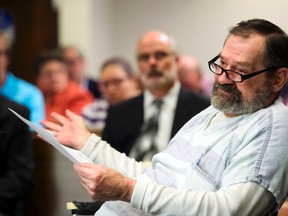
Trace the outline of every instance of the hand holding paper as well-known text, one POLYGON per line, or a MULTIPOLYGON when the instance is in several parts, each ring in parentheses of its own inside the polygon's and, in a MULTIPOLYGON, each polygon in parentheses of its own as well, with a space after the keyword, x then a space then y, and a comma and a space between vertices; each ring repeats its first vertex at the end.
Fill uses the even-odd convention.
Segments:
POLYGON ((67 115, 65 116, 55 113, 51 113, 51 116, 56 120, 57 124, 50 121, 43 120, 41 123, 43 125, 48 129, 51 130, 56 137, 58 141, 66 146, 72 147, 74 149, 80 150, 87 141, 91 135, 91 134, 88 129, 87 129, 81 116, 75 114, 69 110, 66 110, 65 114, 67 115))
MULTIPOLYGON (((51 144, 60 152, 70 160, 71 162, 76 163, 93 163, 88 157, 78 150, 67 147, 61 144, 58 140, 56 138, 53 134, 57 134, 57 138, 61 138, 61 131, 65 132, 67 130, 72 129, 68 126, 68 122, 62 126, 58 125, 59 130, 55 131, 54 128, 57 128, 57 124, 52 123, 53 122, 45 122, 49 125, 51 123, 52 127, 48 127, 48 129, 52 130, 52 134, 51 132, 36 125, 23 117, 13 110, 9 108, 9 110, 13 113, 20 119, 29 126, 36 132, 41 135, 42 138, 46 141, 51 144)), ((69 146, 73 147, 73 142, 71 142, 69 146)), ((64 137, 69 134, 65 134, 62 138, 64 142, 64 137)), ((78 139, 78 142, 81 142, 83 140, 78 139)), ((73 140, 73 136, 68 138, 73 140)), ((79 133, 77 133, 76 136, 79 136, 79 133)), ((76 145, 80 147, 80 144, 76 145)), ((65 118, 66 117, 62 116, 61 117, 65 118)), ((74 130, 70 132, 71 134, 74 130)), ((85 135, 87 136, 89 133, 85 135)))

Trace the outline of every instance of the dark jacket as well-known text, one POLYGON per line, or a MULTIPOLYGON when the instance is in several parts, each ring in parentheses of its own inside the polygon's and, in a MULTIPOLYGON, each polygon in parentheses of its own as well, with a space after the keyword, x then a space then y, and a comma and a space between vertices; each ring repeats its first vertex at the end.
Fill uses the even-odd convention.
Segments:
POLYGON ((13 109, 25 118, 29 119, 29 109, 13 102, 0 95, 0 214, 7 215, 20 215, 21 210, 20 208, 27 193, 31 188, 33 184, 33 169, 34 167, 32 149, 32 138, 31 133, 28 127, 16 117, 13 113, 8 110, 8 107, 13 109))
MULTIPOLYGON (((129 154, 132 147, 139 134, 142 125, 144 120, 144 110, 143 108, 144 98, 143 94, 137 97, 136 97, 117 105, 109 107, 108 114, 106 121, 106 125, 102 135, 102 139, 107 141, 110 145, 119 151, 124 153, 129 154)), ((184 89, 181 89, 178 98, 172 129, 170 138, 172 138, 181 127, 192 117, 210 105, 209 100, 184 89)))

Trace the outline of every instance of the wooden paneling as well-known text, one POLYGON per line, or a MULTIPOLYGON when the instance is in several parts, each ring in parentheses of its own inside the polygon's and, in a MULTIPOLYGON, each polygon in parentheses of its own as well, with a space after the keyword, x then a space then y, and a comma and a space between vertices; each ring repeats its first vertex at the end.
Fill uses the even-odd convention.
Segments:
POLYGON ((12 57, 10 67, 11 71, 16 75, 30 82, 34 83, 34 77, 32 71, 32 64, 36 56, 41 50, 51 48, 55 48, 57 45, 57 14, 56 10, 52 7, 52 0, 27 0, 23 1, 15 0, 0 0, 0 7, 10 9, 14 15, 16 24, 16 34, 15 41, 12 52, 12 57))

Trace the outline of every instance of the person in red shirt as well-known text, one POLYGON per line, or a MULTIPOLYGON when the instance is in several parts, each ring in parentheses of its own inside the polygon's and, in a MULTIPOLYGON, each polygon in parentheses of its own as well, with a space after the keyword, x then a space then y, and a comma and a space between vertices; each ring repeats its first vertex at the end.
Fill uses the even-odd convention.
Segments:
POLYGON ((77 83, 73 81, 69 80, 68 70, 66 63, 58 50, 48 50, 42 52, 36 59, 34 65, 34 71, 36 75, 36 85, 40 88, 44 95, 45 100, 46 112, 47 119, 50 119, 51 112, 55 112, 64 114, 65 110, 69 109, 76 113, 80 114, 83 107, 94 100, 92 94, 87 90, 83 88, 77 83))

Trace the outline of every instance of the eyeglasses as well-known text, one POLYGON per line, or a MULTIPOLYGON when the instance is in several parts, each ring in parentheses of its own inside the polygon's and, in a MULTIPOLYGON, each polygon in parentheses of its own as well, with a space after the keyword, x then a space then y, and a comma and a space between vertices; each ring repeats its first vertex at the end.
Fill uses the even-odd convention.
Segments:
POLYGON ((138 55, 137 60, 138 58, 138 61, 144 62, 148 62, 151 56, 152 56, 156 59, 154 60, 160 61, 173 54, 174 53, 170 53, 163 51, 159 51, 149 54, 150 53, 145 53, 138 55))
POLYGON ((235 71, 229 70, 223 68, 214 62, 219 58, 219 55, 218 55, 208 62, 209 69, 215 74, 219 75, 223 74, 223 72, 225 73, 227 78, 235 82, 242 82, 247 79, 251 78, 265 72, 272 70, 278 69, 281 67, 271 67, 258 71, 248 74, 244 75, 240 73, 235 71))
POLYGON ((113 79, 108 81, 104 81, 100 82, 100 86, 106 89, 111 85, 116 86, 114 87, 118 87, 127 79, 129 78, 127 77, 123 78, 113 79))

